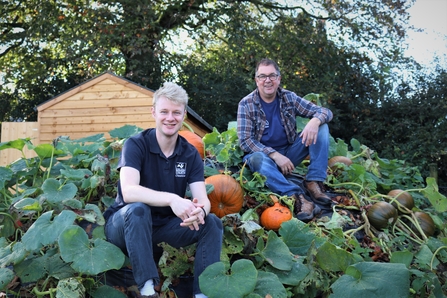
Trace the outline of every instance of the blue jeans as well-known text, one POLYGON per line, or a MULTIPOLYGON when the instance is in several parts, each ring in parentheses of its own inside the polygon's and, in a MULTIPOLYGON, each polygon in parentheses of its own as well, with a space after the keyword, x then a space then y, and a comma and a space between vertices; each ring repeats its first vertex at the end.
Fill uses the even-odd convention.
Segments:
POLYGON ((164 242, 176 248, 185 247, 194 243, 197 243, 194 265, 194 275, 193 294, 201 293, 198 282, 198 278, 208 265, 220 261, 220 254, 222 246, 223 234, 223 226, 221 220, 213 214, 209 214, 206 219, 204 225, 200 225, 200 229, 197 231, 184 227, 180 227, 181 219, 174 216, 164 225, 156 225, 156 220, 153 221, 150 206, 143 203, 132 203, 123 207, 111 216, 108 220, 105 227, 105 232, 108 241, 116 245, 129 257, 135 281, 141 290, 147 280, 152 279, 156 285, 160 282, 157 269, 157 265, 154 260, 153 253, 153 245, 164 242))
MULTIPOLYGON (((319 130, 316 144, 311 145, 307 148, 302 142, 302 138, 298 137, 294 143, 277 151, 290 159, 292 163, 296 166, 300 163, 309 155, 310 159, 306 180, 311 181, 324 181, 327 175, 327 171, 329 148, 329 129, 327 124, 324 124, 319 127, 319 130)), ((252 172, 258 172, 266 177, 266 185, 271 191, 280 195, 286 195, 290 196, 296 193, 301 194, 305 192, 297 185, 287 180, 273 160, 266 154, 261 151, 245 155, 242 161, 246 161, 248 166, 252 172)))

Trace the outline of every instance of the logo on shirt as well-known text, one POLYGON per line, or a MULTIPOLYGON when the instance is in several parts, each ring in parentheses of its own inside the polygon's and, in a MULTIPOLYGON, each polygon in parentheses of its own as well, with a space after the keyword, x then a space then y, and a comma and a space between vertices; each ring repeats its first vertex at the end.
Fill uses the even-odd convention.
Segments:
POLYGON ((186 173, 186 169, 187 163, 185 162, 178 162, 176 163, 175 172, 175 177, 185 177, 186 173))

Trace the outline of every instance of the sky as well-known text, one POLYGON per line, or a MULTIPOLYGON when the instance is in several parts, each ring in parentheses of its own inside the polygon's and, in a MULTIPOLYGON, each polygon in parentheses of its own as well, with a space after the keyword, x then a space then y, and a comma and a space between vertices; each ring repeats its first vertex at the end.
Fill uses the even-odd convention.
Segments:
POLYGON ((408 48, 406 51, 406 56, 412 56, 420 63, 425 66, 429 67, 433 65, 434 57, 439 55, 442 65, 447 66, 447 0, 416 0, 416 3, 409 9, 410 17, 410 24, 418 28, 423 29, 418 32, 414 30, 410 30, 407 32, 409 36, 407 40, 409 44, 408 48))

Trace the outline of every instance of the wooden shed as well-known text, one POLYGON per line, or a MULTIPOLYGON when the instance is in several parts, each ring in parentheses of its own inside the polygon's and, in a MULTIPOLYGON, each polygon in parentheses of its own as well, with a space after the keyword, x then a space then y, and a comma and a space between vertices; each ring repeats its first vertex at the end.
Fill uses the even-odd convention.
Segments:
MULTIPOLYGON (((125 125, 134 125, 144 129, 156 126, 151 113, 152 102, 154 91, 112 73, 107 72, 83 83, 57 96, 38 106, 38 122, 25 122, 21 123, 7 122, 2 122, 2 143, 24 137, 31 137, 34 145, 50 143, 59 136, 69 136, 71 140, 104 132, 104 137, 109 138, 108 132, 115 128, 121 127, 125 125), (32 131, 32 135, 24 136, 28 131, 32 131), (30 130, 29 125, 33 126, 30 130)), ((191 109, 188 106, 186 123, 201 137, 212 131, 212 127, 191 109)), ((20 157, 19 152, 12 149, 1 150, 0 165, 5 165, 20 157)))

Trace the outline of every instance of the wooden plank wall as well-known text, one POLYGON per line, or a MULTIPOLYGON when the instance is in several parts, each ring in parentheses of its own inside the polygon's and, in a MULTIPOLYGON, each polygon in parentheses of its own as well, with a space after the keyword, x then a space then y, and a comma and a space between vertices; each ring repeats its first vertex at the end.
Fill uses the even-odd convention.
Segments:
MULTIPOLYGON (((1 127, 1 143, 6 142, 23 138, 30 138, 33 145, 39 145, 39 139, 38 122, 2 122, 1 127)), ((5 166, 22 157, 21 152, 16 149, 5 149, 0 151, 0 166, 5 166)), ((32 150, 28 150, 25 145, 24 152, 26 157, 29 158, 36 156, 35 152, 32 150)))
POLYGON ((154 127, 155 124, 151 114, 152 96, 134 89, 122 84, 118 84, 113 80, 109 79, 105 79, 85 89, 75 93, 52 105, 39 111, 40 139, 41 143, 47 143, 60 136, 70 136, 71 140, 99 133, 105 133, 105 137, 109 139, 108 131, 127 125, 135 125, 142 128, 154 127))

